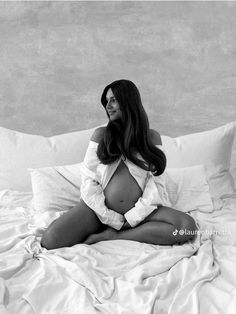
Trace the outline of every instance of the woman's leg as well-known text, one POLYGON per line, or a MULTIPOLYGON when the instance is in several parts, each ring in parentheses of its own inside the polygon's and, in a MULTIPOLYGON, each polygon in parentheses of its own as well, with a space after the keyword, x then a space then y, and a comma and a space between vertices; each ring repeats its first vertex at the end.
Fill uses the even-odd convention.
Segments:
POLYGON ((189 215, 183 212, 174 209, 169 207, 161 206, 153 212, 143 221, 135 228, 129 229, 117 234, 117 238, 128 238, 142 242, 161 245, 170 245, 181 242, 185 242, 189 240, 194 237, 197 227, 193 218, 189 215), (179 233, 180 230, 184 230, 183 234, 179 233))
POLYGON ((95 233, 100 232, 104 229, 105 225, 103 225, 97 217, 95 213, 86 205, 82 199, 81 199, 79 203, 74 207, 57 219, 51 223, 44 233, 41 242, 42 246, 48 249, 52 249, 69 246, 72 246, 76 244, 81 243, 91 234, 95 233))
POLYGON ((118 231, 107 229, 99 234, 90 236, 86 239, 85 243, 90 244, 103 240, 110 240, 121 239, 132 240, 147 243, 159 245, 171 245, 177 243, 182 243, 187 241, 194 237, 197 230, 197 227, 193 218, 189 215, 180 211, 171 208, 169 207, 161 206, 155 210, 143 221, 137 226, 123 231, 118 231), (184 230, 183 234, 178 233, 180 230, 184 230))

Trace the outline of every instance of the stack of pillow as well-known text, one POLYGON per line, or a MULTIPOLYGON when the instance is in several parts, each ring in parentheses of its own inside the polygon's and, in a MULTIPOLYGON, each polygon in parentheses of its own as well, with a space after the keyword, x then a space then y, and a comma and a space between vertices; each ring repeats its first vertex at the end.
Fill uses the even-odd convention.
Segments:
MULTIPOLYGON (((4 128, 0 128, 0 190, 32 191, 34 209, 40 212, 68 210, 78 202, 80 197, 80 169, 89 140, 95 128, 49 137, 25 134, 4 128)), ((236 127, 236 123, 232 122, 212 130, 198 133, 190 134, 174 138, 162 135, 162 144, 167 157, 167 167, 164 175, 166 187, 172 207, 186 212, 197 209, 204 212, 210 212, 214 210, 212 200, 222 198, 235 192, 234 182, 230 170, 230 162, 236 127)))

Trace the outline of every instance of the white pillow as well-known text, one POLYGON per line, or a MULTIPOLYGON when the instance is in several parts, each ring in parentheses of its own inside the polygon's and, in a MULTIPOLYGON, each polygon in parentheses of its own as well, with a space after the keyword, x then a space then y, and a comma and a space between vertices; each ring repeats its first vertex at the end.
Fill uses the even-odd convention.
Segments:
MULTIPOLYGON (((29 169, 30 171, 34 196, 33 201, 34 209, 40 212, 51 211, 67 211, 78 203, 80 196, 81 173, 80 171, 81 163, 79 164, 57 167, 53 167, 38 169, 29 169)), ((175 169, 167 169, 162 176, 167 193, 169 197, 169 201, 172 207, 185 212, 197 209, 201 211, 208 212, 213 211, 213 207, 210 194, 209 193, 209 186, 207 182, 204 166, 200 165, 192 167, 175 169)))
POLYGON ((51 137, 45 137, 37 135, 26 134, 0 127, 0 190, 8 189, 22 191, 32 191, 31 182, 27 168, 37 168, 78 163, 82 161, 90 138, 95 128, 82 131, 68 133, 51 137))
MULTIPOLYGON (((32 191, 30 177, 27 168, 40 168, 44 167, 65 165, 78 163, 83 160, 89 140, 95 128, 82 131, 68 133, 51 137, 46 137, 35 135, 26 134, 0 127, 0 190, 10 189, 21 191, 32 191)), ((234 192, 234 182, 229 170, 232 147, 235 131, 235 123, 233 122, 209 131, 187 135, 175 138, 166 136, 162 136, 163 145, 167 156, 167 167, 171 168, 186 167, 201 164, 205 165, 207 172, 207 177, 210 183, 210 189, 213 196, 217 197, 234 192)))
POLYGON ((82 163, 69 165, 36 169, 29 168, 29 170, 31 177, 33 193, 33 206, 36 211, 44 212, 45 211, 61 211, 68 210, 79 202, 80 197, 81 175, 81 171, 80 171, 82 163))
POLYGON ((233 178, 229 170, 230 166, 231 156, 236 127, 236 122, 232 122, 218 128, 212 130, 173 138, 166 136, 162 136, 162 142, 167 158, 167 168, 176 168, 187 167, 202 164, 205 166, 208 180, 210 187, 210 192, 213 197, 218 198, 223 197, 224 195, 233 193, 235 189, 233 178))
POLYGON ((171 206, 176 209, 184 212, 188 212, 194 210, 198 210, 202 212, 212 212, 214 209, 211 197, 209 190, 209 185, 207 181, 205 169, 203 165, 197 165, 197 166, 181 168, 167 168, 163 174, 166 190, 171 206))

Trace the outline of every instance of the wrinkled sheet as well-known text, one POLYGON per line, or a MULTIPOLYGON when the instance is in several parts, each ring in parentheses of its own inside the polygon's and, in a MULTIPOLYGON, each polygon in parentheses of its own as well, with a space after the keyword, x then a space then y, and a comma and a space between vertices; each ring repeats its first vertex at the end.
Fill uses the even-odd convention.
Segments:
POLYGON ((120 240, 100 242, 90 246, 81 243, 70 248, 63 248, 49 251, 40 247, 40 239, 43 229, 37 226, 36 221, 40 221, 40 213, 35 213, 31 201, 32 197, 31 193, 24 193, 13 191, 1 191, 0 197, 0 313, 20 314, 37 313, 66 313, 147 314, 151 313, 166 314, 190 314, 204 313, 213 314, 234 314, 236 307, 236 195, 229 196, 223 200, 217 201, 217 210, 212 213, 190 212, 199 225, 200 231, 195 239, 182 245, 164 246, 144 244, 133 241, 120 240))

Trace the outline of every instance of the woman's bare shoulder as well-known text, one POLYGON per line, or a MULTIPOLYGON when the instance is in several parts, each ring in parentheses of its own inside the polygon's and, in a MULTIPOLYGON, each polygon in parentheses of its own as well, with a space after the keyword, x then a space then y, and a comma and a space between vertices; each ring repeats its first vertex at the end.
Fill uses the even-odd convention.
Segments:
POLYGON ((103 138, 106 127, 99 127, 95 129, 94 132, 91 137, 91 141, 93 141, 99 143, 101 140, 103 138))
POLYGON ((150 138, 153 144, 156 145, 162 145, 162 141, 161 136, 156 130, 152 129, 148 130, 150 131, 150 138))

